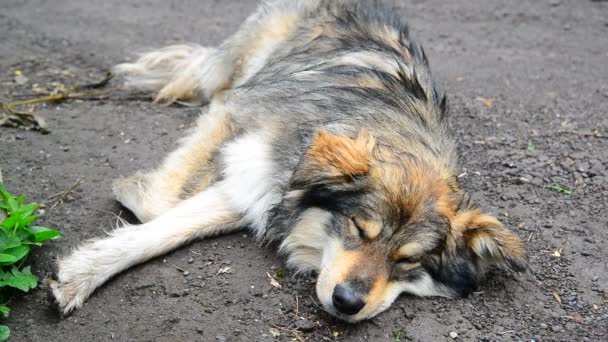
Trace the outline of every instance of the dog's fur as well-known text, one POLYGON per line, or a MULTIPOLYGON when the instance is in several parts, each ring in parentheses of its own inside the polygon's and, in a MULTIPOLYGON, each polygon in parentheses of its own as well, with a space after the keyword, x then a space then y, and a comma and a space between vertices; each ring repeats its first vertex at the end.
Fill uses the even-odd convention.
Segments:
POLYGON ((170 251, 194 239, 248 227, 261 240, 277 243, 289 266, 299 271, 318 271, 317 295, 326 311, 350 322, 370 318, 387 308, 402 291, 421 296, 462 296, 471 291, 491 264, 521 270, 525 264, 522 242, 493 217, 474 207, 458 184, 454 138, 448 133, 446 99, 433 83, 425 53, 411 38, 402 19, 376 1, 334 0, 296 0, 266 2, 243 24, 238 32, 215 49, 191 45, 172 46, 143 55, 136 62, 118 65, 114 71, 125 79, 128 88, 156 92, 158 102, 210 103, 194 129, 157 170, 115 180, 113 188, 116 198, 139 218, 143 224, 125 226, 110 233, 108 237, 90 241, 59 262, 57 276, 49 285, 62 313, 67 313, 81 306, 86 298, 110 277, 134 265, 170 251), (335 295, 339 286, 364 306, 345 310, 335 295))

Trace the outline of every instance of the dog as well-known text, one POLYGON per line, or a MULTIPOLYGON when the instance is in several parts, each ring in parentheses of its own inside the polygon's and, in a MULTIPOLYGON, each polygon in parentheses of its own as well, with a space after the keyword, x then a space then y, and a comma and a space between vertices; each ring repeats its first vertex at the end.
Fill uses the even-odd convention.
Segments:
POLYGON ((114 196, 143 223, 139 225, 126 224, 103 237, 85 243, 58 262, 58 271, 48 283, 54 299, 63 315, 81 307, 94 290, 116 274, 145 261, 171 251, 193 240, 249 228, 259 241, 275 244, 289 267, 299 272, 317 272, 316 293, 325 311, 345 321, 355 322, 371 318, 388 308, 402 292, 423 296, 464 297, 473 290, 491 266, 522 271, 526 264, 523 242, 491 215, 482 212, 458 183, 455 138, 449 133, 446 96, 435 86, 423 48, 412 40, 405 22, 393 9, 375 0, 281 0, 262 3, 237 32, 218 47, 175 45, 141 55, 137 61, 116 66, 113 73, 124 80, 125 89, 156 93, 156 102, 206 105, 194 128, 156 170, 120 178, 113 183, 114 196))

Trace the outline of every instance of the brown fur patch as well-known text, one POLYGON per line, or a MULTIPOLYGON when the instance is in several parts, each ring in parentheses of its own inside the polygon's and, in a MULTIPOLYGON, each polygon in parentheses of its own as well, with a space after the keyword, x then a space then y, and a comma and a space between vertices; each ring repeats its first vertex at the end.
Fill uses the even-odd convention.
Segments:
MULTIPOLYGON (((234 129, 229 114, 216 114, 211 127, 198 127, 196 135, 191 137, 183 148, 177 150, 159 170, 153 176, 159 181, 160 187, 153 190, 163 193, 164 197, 176 203, 181 200, 203 191, 215 178, 217 174, 210 163, 214 154, 220 147, 224 141, 234 135, 234 129)), ((214 115, 212 112, 205 115, 214 115)))
POLYGON ((386 292, 388 283, 388 276, 385 274, 381 274, 376 278, 375 278, 370 290, 367 295, 366 302, 366 310, 374 309, 381 305, 384 301, 386 296, 386 292))
POLYGON ((363 175, 369 171, 375 140, 367 131, 361 131, 356 139, 352 139, 344 135, 334 135, 322 130, 316 133, 309 148, 303 163, 297 172, 296 177, 300 181, 310 182, 321 181, 337 182, 348 181, 352 176, 363 175))
POLYGON ((474 209, 468 209, 458 214, 453 221, 452 224, 457 230, 461 231, 467 245, 475 254, 489 263, 496 262, 500 263, 504 262, 519 270, 525 263, 525 252, 522 241, 514 234, 506 228, 494 217, 483 213, 478 209, 474 209))
POLYGON ((376 238, 381 233, 382 229, 382 224, 379 222, 371 220, 367 220, 359 218, 352 218, 355 222, 357 227, 363 230, 366 238, 372 240, 376 238))
POLYGON ((417 257, 425 251, 424 245, 416 241, 407 243, 399 248, 396 253, 392 257, 394 262, 404 259, 412 258, 413 257, 417 257))
POLYGON ((449 172, 440 166, 427 163, 406 157, 381 162, 370 174, 374 180, 381 188, 390 207, 398 209, 398 214, 408 215, 410 223, 423 219, 424 215, 432 211, 438 211, 449 217, 453 215, 455 204, 452 192, 448 184, 449 172))
POLYGON ((359 262, 365 259, 364 255, 359 252, 353 252, 341 250, 336 255, 335 261, 332 266, 331 271, 334 275, 333 276, 337 284, 344 283, 348 277, 352 274, 354 269, 356 269, 359 262))

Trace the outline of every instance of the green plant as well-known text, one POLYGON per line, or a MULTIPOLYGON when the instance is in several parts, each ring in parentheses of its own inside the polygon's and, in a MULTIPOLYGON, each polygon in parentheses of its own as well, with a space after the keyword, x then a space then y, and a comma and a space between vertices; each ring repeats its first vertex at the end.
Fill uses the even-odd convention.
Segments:
POLYGON ((402 329, 399 327, 393 331, 393 342, 401 342, 402 340, 402 329))
POLYGON ((536 151, 536 148, 534 144, 530 141, 529 141, 527 146, 527 150, 528 152, 532 152, 536 151))
POLYGON ((550 185, 545 185, 544 188, 549 190, 556 191, 563 194, 570 195, 573 193, 573 190, 563 187, 558 184, 548 184, 550 185))
MULTIPOLYGON (((23 265, 33 246, 40 246, 46 241, 60 237, 60 232, 43 227, 31 225, 39 217, 33 213, 40 207, 36 203, 25 204, 25 195, 15 198, 5 190, 2 181, 0 184, 0 228, 0 315, 7 318, 11 310, 6 304, 12 289, 27 292, 37 286, 37 277, 32 274, 29 266, 23 265)), ((5 325, 0 325, 0 341, 8 338, 11 330, 5 325)))

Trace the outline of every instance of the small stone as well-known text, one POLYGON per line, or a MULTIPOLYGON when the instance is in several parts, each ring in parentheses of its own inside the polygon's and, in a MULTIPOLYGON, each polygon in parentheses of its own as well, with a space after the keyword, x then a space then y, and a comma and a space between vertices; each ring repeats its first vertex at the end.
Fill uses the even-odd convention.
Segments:
POLYGON ((201 334, 205 331, 200 327, 197 327, 196 330, 197 333, 201 334))
POLYGON ((18 75, 16 76, 15 76, 14 80, 17 84, 22 85, 26 84, 29 80, 28 78, 22 75, 18 75))
POLYGON ((183 273, 183 277, 184 276, 186 277, 190 275, 190 272, 188 271, 184 271, 183 273))
POLYGON ((190 257, 187 262, 191 264, 194 262, 194 261, 193 257, 190 257))
POLYGON ((457 336, 459 336, 457 332, 450 332, 449 334, 450 338, 455 339, 459 337, 457 336))
POLYGON ((221 335, 217 335, 216 338, 217 341, 223 342, 227 341, 227 340, 226 336, 221 335))
POLYGON ((295 322, 295 324, 296 328, 303 332, 313 331, 312 330, 316 327, 316 324, 308 320, 299 320, 295 322))

